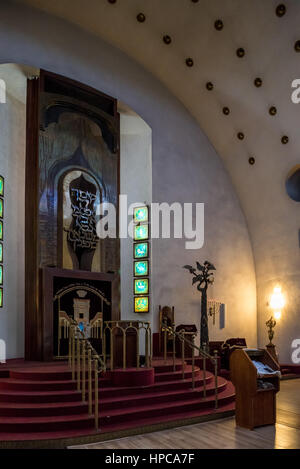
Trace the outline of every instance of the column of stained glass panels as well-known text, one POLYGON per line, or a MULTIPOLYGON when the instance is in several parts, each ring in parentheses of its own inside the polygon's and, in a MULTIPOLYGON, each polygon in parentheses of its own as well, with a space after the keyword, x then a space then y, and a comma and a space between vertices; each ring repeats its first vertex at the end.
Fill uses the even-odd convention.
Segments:
POLYGON ((0 308, 4 307, 3 306, 3 229, 4 209, 4 180, 3 176, 0 176, 0 308))
POLYGON ((134 309, 135 313, 149 313, 150 302, 149 291, 150 293, 149 271, 150 267, 149 263, 150 253, 149 232, 150 228, 149 221, 149 206, 142 206, 134 209, 134 243, 133 247, 134 251, 134 309))

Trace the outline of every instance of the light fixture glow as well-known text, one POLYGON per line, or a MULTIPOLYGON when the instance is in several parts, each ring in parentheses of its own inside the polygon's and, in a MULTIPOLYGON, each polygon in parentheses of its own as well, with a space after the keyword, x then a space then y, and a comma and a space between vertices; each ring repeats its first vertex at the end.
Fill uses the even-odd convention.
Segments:
POLYGON ((277 286, 276 288, 275 286, 270 302, 270 308, 273 309, 275 319, 279 320, 281 317, 281 312, 285 305, 285 300, 283 295, 281 291, 281 287, 277 286))

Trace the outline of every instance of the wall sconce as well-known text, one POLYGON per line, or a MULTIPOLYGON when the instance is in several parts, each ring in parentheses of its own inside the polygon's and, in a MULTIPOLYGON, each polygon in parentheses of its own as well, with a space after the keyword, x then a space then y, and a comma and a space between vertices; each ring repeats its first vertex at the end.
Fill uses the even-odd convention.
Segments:
POLYGON ((281 291, 281 287, 275 287, 269 303, 270 308, 273 310, 273 314, 269 320, 266 323, 267 329, 268 327, 269 344, 266 346, 268 351, 278 363, 278 357, 275 346, 272 342, 274 335, 274 329, 277 323, 276 321, 280 320, 282 314, 282 310, 285 305, 285 300, 283 295, 281 291))

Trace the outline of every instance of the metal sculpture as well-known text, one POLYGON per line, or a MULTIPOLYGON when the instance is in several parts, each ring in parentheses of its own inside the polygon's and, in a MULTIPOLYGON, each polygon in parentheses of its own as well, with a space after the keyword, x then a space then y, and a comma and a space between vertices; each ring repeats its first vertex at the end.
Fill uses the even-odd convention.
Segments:
POLYGON ((188 270, 193 276, 192 285, 197 284, 198 282, 197 288, 200 293, 201 291, 201 322, 200 343, 202 349, 206 348, 209 342, 208 320, 207 303, 207 290, 209 285, 213 284, 214 280, 213 272, 210 272, 216 270, 215 266, 206 260, 203 265, 196 261, 196 268, 189 265, 184 266, 183 268, 188 270))

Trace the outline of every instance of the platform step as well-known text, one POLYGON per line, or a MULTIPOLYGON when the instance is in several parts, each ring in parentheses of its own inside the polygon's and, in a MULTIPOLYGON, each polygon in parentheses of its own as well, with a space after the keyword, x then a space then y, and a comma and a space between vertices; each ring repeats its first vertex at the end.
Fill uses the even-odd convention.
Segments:
MULTIPOLYGON (((187 389, 171 391, 146 393, 139 395, 126 395, 120 398, 120 396, 113 398, 103 398, 101 390, 99 393, 99 400, 102 411, 116 408, 120 409, 134 406, 142 406, 151 402, 151 404, 175 401, 180 401, 186 399, 199 398, 203 397, 204 388, 200 387, 194 390, 193 391, 191 388, 187 389)), ((225 389, 227 384, 226 380, 219 378, 218 383, 218 392, 221 393, 225 389)), ((206 392, 208 397, 216 391, 213 383, 207 384, 206 392)))
POLYGON ((0 432, 14 433, 15 432, 42 432, 61 431, 73 429, 85 429, 94 427, 94 418, 85 413, 80 415, 74 415, 43 417, 30 417, 26 418, 22 417, 0 417, 0 432))
MULTIPOLYGON (((102 398, 111 397, 121 397, 125 395, 138 395, 149 392, 158 392, 169 391, 179 389, 190 389, 192 381, 191 377, 184 380, 180 379, 153 383, 155 384, 149 386, 129 387, 108 387, 102 389, 102 398)), ((204 381, 201 372, 195 379, 195 383, 196 387, 202 386, 204 381)), ((210 373, 206 373, 206 384, 210 383, 213 379, 213 375, 210 373)))
POLYGON ((0 403, 8 402, 15 403, 53 403, 72 402, 81 401, 82 397, 81 392, 73 390, 65 391, 41 392, 28 392, 20 391, 2 390, 0 393, 0 403))
POLYGON ((0 403, 0 417, 36 417, 41 416, 39 417, 58 416, 69 415, 88 414, 88 404, 81 402, 50 403, 44 404, 38 403, 34 404, 32 403, 28 404, 24 403, 0 403))
MULTIPOLYGON (((168 371, 169 372, 162 372, 155 375, 155 382, 160 382, 174 380, 178 379, 182 379, 183 374, 182 369, 180 370, 176 370, 175 373, 172 369, 172 372, 168 371)), ((191 378, 192 378, 192 366, 190 366, 186 365, 184 369, 184 375, 186 379, 191 378)), ((195 376, 199 376, 200 370, 198 367, 195 367, 195 376)))
MULTIPOLYGON (((166 415, 180 413, 182 414, 186 412, 195 411, 208 408, 214 408, 215 404, 215 395, 209 395, 205 400, 202 396, 196 398, 177 401, 173 401, 155 404, 152 403, 144 406, 134 406, 121 409, 112 409, 108 412, 100 409, 100 418, 102 426, 115 422, 120 422, 127 420, 141 419, 151 417, 160 416, 162 417, 166 415)), ((234 402, 235 394, 233 386, 230 386, 219 393, 218 398, 219 406, 234 402)))

